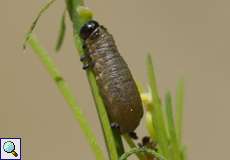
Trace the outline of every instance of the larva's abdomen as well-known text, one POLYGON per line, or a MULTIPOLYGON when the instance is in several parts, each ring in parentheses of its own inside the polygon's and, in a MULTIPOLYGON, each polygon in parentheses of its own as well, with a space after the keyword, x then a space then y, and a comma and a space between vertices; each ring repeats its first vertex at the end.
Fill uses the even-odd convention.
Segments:
POLYGON ((107 108, 107 110, 111 123, 116 123, 119 125, 120 133, 126 133, 134 131, 138 125, 143 115, 143 109, 142 104, 138 90, 133 78, 128 67, 126 63, 120 55, 118 51, 112 36, 110 35, 104 27, 98 26, 96 30, 84 41, 85 45, 86 54, 90 57, 90 63, 94 64, 92 68, 97 80, 100 90, 102 96, 105 104, 107 108))

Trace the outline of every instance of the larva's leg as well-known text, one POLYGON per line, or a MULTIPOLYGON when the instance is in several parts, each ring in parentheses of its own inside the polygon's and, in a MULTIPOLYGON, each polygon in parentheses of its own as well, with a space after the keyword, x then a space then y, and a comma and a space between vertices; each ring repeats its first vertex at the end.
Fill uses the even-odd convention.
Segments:
POLYGON ((87 55, 83 55, 80 57, 80 61, 83 62, 88 61, 89 60, 89 56, 87 55))
POLYGON ((85 63, 85 65, 84 63, 82 69, 85 70, 89 68, 90 67, 89 63, 85 63))
POLYGON ((95 64, 95 63, 91 61, 87 61, 89 62, 84 63, 82 68, 85 70, 90 68, 94 66, 95 64))
POLYGON ((135 140, 139 139, 138 138, 137 134, 134 132, 129 132, 129 136, 135 140))
POLYGON ((111 128, 118 129, 120 128, 118 123, 116 122, 112 122, 111 124, 111 128))
POLYGON ((83 43, 83 49, 85 54, 80 57, 80 61, 83 62, 83 67, 81 67, 85 70, 89 68, 94 66, 94 62, 92 62, 92 61, 89 55, 90 55, 90 53, 87 48, 85 43, 83 43))
POLYGON ((83 43, 83 49, 85 54, 80 57, 80 61, 83 62, 89 61, 90 57, 89 56, 88 50, 85 43, 83 43))
POLYGON ((80 58, 80 61, 83 62, 83 67, 81 67, 85 70, 89 68, 94 66, 94 62, 92 62, 88 54, 84 54, 86 55, 82 55, 80 58))
POLYGON ((83 67, 82 67, 84 70, 88 68, 89 68, 90 64, 89 66, 89 60, 90 60, 88 55, 83 55, 80 57, 80 61, 83 62, 83 67))

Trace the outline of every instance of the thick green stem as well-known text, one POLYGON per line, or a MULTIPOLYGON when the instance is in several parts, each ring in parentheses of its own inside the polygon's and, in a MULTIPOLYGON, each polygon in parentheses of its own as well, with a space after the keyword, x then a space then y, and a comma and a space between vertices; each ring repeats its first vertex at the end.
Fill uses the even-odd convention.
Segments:
POLYGON ((102 150, 100 146, 97 142, 96 137, 91 129, 91 128, 86 118, 83 114, 78 105, 75 98, 68 85, 63 78, 59 72, 56 66, 45 50, 41 46, 37 39, 31 35, 28 35, 28 42, 31 47, 37 55, 49 73, 52 78, 55 82, 60 92, 64 97, 74 114, 75 119, 78 121, 81 128, 83 132, 91 147, 91 148, 95 155, 97 160, 105 160, 102 150))
MULTIPOLYGON (((100 120, 104 135, 109 156, 111 160, 117 160, 118 158, 124 151, 120 136, 116 132, 112 132, 112 131, 109 120, 107 114, 105 106, 99 92, 99 89, 96 82, 95 76, 91 70, 87 70, 87 76, 91 89, 97 109, 98 115, 100 120)), ((82 44, 81 40, 79 36, 79 33, 81 26, 91 19, 91 18, 82 16, 77 12, 77 8, 81 6, 83 6, 83 0, 66 0, 67 9, 69 13, 72 24, 73 22, 74 37, 76 49, 77 49, 80 56, 84 55, 84 52, 82 48, 82 44)))

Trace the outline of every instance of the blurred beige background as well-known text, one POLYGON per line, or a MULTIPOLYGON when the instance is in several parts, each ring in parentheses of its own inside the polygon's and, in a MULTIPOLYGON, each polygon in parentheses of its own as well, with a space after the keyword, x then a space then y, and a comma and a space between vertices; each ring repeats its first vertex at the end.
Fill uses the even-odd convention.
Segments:
MULTIPOLYGON (((131 0, 127 1, 121 0, 111 0, 91 1, 87 0, 87 5, 95 12, 95 17, 99 22, 107 27, 114 36, 121 52, 129 65, 136 79, 143 83, 147 83, 144 60, 147 52, 151 52, 154 57, 160 92, 162 96, 168 88, 174 92, 177 80, 183 76, 186 81, 186 95, 184 123, 184 143, 187 144, 189 159, 205 160, 228 159, 230 139, 229 115, 230 67, 229 59, 230 25, 230 2, 226 0, 195 0, 191 1, 175 0, 131 0)), ((30 49, 23 53, 21 47, 24 35, 36 14, 46 0, 17 0, 0 2, 0 50, 1 54, 0 61, 0 137, 9 136, 22 137, 23 145, 23 159, 27 160, 54 159, 58 160, 67 159, 94 159, 93 155, 88 146, 81 131, 72 114, 50 77, 30 49)), ((56 39, 60 17, 64 8, 64 1, 57 1, 40 20, 36 33, 43 44, 52 55, 64 76, 73 89, 84 112, 92 123, 102 145, 103 141, 98 120, 86 78, 72 41, 72 30, 70 22, 67 28, 67 36, 60 54, 55 55, 53 50, 56 39)), ((144 127, 138 131, 145 135, 144 127)))

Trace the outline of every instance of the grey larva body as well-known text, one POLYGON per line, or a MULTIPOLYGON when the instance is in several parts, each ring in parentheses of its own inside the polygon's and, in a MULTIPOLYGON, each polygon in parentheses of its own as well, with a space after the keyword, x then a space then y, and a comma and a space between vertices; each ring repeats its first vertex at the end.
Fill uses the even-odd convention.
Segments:
POLYGON ((103 98, 111 123, 116 123, 119 127, 120 133, 126 133, 134 131, 138 125, 143 115, 143 109, 141 99, 136 85, 129 69, 126 63, 119 53, 112 36, 103 26, 99 26, 83 41, 84 45, 85 53, 89 58, 90 63, 92 63, 92 69, 96 77, 97 82, 100 89, 100 93, 103 98))

